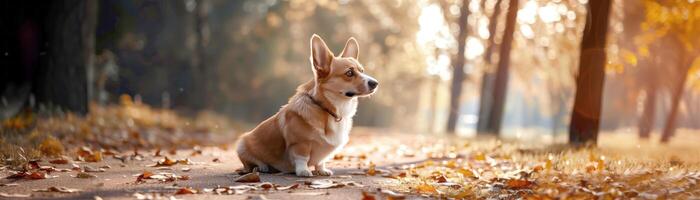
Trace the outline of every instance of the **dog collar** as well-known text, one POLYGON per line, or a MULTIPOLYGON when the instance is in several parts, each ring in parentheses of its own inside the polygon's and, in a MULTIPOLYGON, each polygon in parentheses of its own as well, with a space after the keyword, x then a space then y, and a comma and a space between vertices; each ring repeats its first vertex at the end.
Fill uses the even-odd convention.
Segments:
POLYGON ((305 93, 305 97, 306 95, 312 102, 323 110, 334 118, 336 122, 340 122, 342 119, 342 117, 340 117, 335 113, 326 107, 321 104, 322 103, 313 98, 314 97, 307 93, 305 93))

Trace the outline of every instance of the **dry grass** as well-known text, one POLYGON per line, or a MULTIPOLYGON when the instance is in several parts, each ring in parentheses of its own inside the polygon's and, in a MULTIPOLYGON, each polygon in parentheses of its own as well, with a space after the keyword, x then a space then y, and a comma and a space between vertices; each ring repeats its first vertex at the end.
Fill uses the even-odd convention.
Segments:
POLYGON ((601 136, 598 148, 573 149, 563 145, 547 146, 508 142, 492 139, 474 139, 452 138, 436 139, 428 137, 414 141, 401 141, 398 146, 387 147, 387 143, 370 145, 383 146, 384 153, 390 154, 389 158, 406 155, 398 152, 412 152, 409 156, 420 156, 428 158, 423 162, 398 166, 391 176, 398 177, 396 182, 385 187, 405 193, 424 195, 428 197, 516 199, 520 198, 533 199, 626 199, 632 198, 645 199, 684 199, 700 197, 700 188, 697 184, 700 180, 699 145, 693 144, 700 139, 698 133, 690 130, 680 130, 671 143, 666 145, 653 142, 655 138, 648 141, 638 141, 636 134, 624 133, 606 134, 601 136))
POLYGON ((44 157, 57 157, 69 152, 74 152, 78 147, 86 146, 96 150, 109 150, 117 152, 137 149, 158 148, 162 147, 175 148, 188 148, 196 146, 218 145, 235 137, 239 126, 235 126, 228 119, 210 112, 201 112, 194 118, 183 117, 171 110, 154 108, 138 102, 133 102, 129 96, 122 96, 120 104, 116 105, 103 106, 91 105, 89 114, 85 116, 80 116, 70 113, 26 112, 14 118, 3 121, 0 131, 0 158, 6 165, 17 165, 33 159, 44 157))

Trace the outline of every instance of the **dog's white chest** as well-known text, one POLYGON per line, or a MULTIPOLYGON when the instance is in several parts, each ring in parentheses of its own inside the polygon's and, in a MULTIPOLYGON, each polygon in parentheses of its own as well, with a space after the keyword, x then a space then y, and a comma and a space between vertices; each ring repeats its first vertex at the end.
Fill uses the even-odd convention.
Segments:
POLYGON ((337 122, 331 118, 327 121, 327 128, 326 133, 324 139, 329 145, 337 147, 346 144, 348 141, 350 131, 352 127, 352 118, 344 118, 341 122, 337 122))
POLYGON ((321 137, 324 144, 320 145, 313 150, 312 149, 311 163, 323 162, 332 156, 348 142, 349 138, 349 134, 353 124, 352 118, 355 114, 357 106, 357 101, 354 99, 343 103, 337 104, 337 115, 342 116, 342 120, 338 122, 333 117, 329 117, 325 127, 324 133, 321 137))
POLYGON ((352 119, 356 112, 357 104, 357 99, 350 99, 352 100, 341 102, 334 102, 335 107, 336 105, 337 114, 342 117, 342 121, 337 121, 333 118, 328 118, 327 124, 325 132, 326 132, 325 137, 326 142, 332 146, 338 147, 343 145, 347 143, 350 131, 352 127, 352 119))

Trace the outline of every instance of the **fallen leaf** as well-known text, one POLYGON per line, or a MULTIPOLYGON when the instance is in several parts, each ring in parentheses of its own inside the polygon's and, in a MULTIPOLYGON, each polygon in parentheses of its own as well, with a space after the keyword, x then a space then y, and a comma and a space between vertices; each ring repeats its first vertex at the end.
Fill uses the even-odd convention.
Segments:
POLYGON ((463 168, 461 168, 456 171, 461 174, 465 177, 472 178, 476 177, 472 170, 463 168))
POLYGON ((142 182, 144 178, 145 179, 149 179, 153 174, 153 173, 149 171, 146 171, 144 172, 138 176, 136 182, 142 182))
POLYGON ((260 179, 259 172, 253 172, 241 176, 235 179, 235 182, 251 183, 252 182, 260 182, 260 179))
POLYGON ((370 192, 362 191, 362 200, 376 200, 375 196, 369 193, 370 192))
POLYGON ((40 172, 33 172, 29 174, 26 177, 26 178, 31 179, 37 180, 38 179, 45 179, 49 177, 44 173, 40 172))
POLYGON ((424 183, 415 187, 416 192, 421 193, 430 193, 428 194, 436 193, 437 191, 437 190, 434 186, 424 183))
POLYGON ((282 191, 286 190, 295 189, 299 187, 301 185, 297 183, 296 183, 288 186, 279 187, 276 187, 276 190, 282 191))
POLYGON ((353 181, 342 181, 344 182, 340 182, 340 184, 348 186, 359 187, 363 187, 365 186, 361 184, 353 181))
POLYGON ((505 184, 506 184, 506 187, 510 189, 525 189, 531 187, 533 184, 533 182, 531 181, 519 179, 508 179, 505 184))
POLYGON ((333 181, 329 179, 319 179, 321 180, 316 180, 312 181, 309 187, 316 189, 320 189, 337 188, 345 186, 344 184, 340 184, 333 181))
POLYGON ((443 183, 447 182, 447 178, 443 175, 441 175, 434 178, 434 180, 435 180, 439 183, 443 183))
POLYGON ((82 191, 78 189, 77 189, 62 187, 57 187, 53 186, 46 189, 36 189, 32 191, 39 192, 51 192, 68 193, 74 193, 82 191))
POLYGON ((97 162, 102 161, 102 153, 99 151, 93 151, 87 147, 83 146, 84 147, 79 148, 77 152, 78 156, 78 160, 83 160, 87 162, 97 162))
POLYGON ((32 161, 28 161, 27 164, 28 168, 31 169, 39 169, 40 167, 41 166, 37 163, 41 161, 39 160, 30 160, 32 161))
POLYGON ((54 164, 68 164, 69 162, 69 160, 64 157, 63 158, 57 159, 56 159, 49 161, 49 163, 54 164))
POLYGON ((477 152, 476 154, 475 152, 474 159, 474 160, 478 161, 482 161, 486 160, 486 157, 484 153, 482 152, 477 152))
POLYGON ((366 172, 366 175, 372 176, 376 175, 377 171, 376 173, 376 165, 374 163, 370 162, 369 166, 366 172))
POLYGON ((0 197, 9 198, 26 198, 31 197, 31 194, 27 194, 13 193, 8 193, 0 192, 0 197))
POLYGON ((257 187, 265 190, 268 190, 274 187, 275 186, 271 183, 267 182, 264 182, 259 184, 258 183, 257 187))
POLYGON ((172 166, 178 163, 178 161, 174 160, 172 160, 168 157, 166 156, 165 158, 159 161, 155 164, 150 167, 152 167, 172 166))
POLYGON ((194 189, 189 187, 184 187, 186 188, 181 188, 178 190, 177 190, 175 194, 178 195, 193 194, 197 194, 198 192, 198 191, 194 189))

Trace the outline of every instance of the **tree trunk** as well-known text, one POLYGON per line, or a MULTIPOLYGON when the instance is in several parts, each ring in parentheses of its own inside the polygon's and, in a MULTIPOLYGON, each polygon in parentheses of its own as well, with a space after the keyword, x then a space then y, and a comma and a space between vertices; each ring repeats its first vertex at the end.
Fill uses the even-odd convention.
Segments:
POLYGON ((481 88, 479 105, 479 109, 477 125, 477 134, 490 134, 487 128, 489 123, 490 117, 493 107, 493 96, 494 74, 491 72, 484 72, 481 83, 481 88))
POLYGON ((94 47, 96 20, 96 1, 67 0, 65 1, 53 1, 47 18, 46 25, 48 44, 47 63, 39 68, 37 72, 38 76, 34 83, 36 98, 39 103, 52 105, 81 114, 88 113, 88 88, 87 71, 91 64, 94 47))
MULTIPOLYGON (((493 84, 494 74, 489 70, 485 69, 482 77, 481 86, 480 98, 479 105, 479 113, 477 127, 477 134, 482 133, 486 133, 486 127, 492 108, 493 99, 492 98, 493 84)), ((500 14, 500 5, 503 0, 498 0, 494 6, 494 10, 490 18, 489 25, 489 32, 488 45, 484 56, 485 66, 492 66, 492 55, 495 48, 496 50, 495 38, 498 21, 498 18, 500 14)))
POLYGON ((463 83, 464 77, 464 72, 463 68, 465 63, 465 58, 464 54, 465 50, 467 34, 468 34, 467 30, 468 24, 467 22, 469 13, 468 10, 469 0, 463 0, 458 23, 460 28, 459 33, 457 37, 458 45, 458 53, 454 56, 453 63, 453 74, 449 108, 447 126, 446 131, 454 135, 456 127, 459 113, 460 109, 460 103, 463 83))
POLYGON ((497 46, 495 43, 495 37, 498 23, 498 19, 500 15, 501 10, 501 6, 500 5, 502 1, 503 0, 497 0, 496 4, 494 6, 494 10, 490 18, 488 30, 489 30, 489 34, 488 43, 486 50, 485 49, 484 59, 488 64, 492 64, 492 57, 493 53, 497 46))
POLYGON ((519 0, 510 0, 506 18, 506 24, 502 41, 499 53, 499 63, 495 75, 492 96, 493 101, 491 111, 483 133, 488 134, 498 135, 500 131, 506 99, 510 58, 510 52, 512 45, 513 37, 517 15, 519 0))
POLYGON ((653 78, 649 78, 646 87, 646 94, 643 111, 640 117, 638 126, 639 136, 642 139, 648 139, 650 136, 653 129, 654 122, 655 116, 656 104, 657 92, 656 83, 652 82, 653 78))
POLYGON ((605 48, 609 17, 611 4, 611 0, 599 0, 595 1, 590 1, 588 5, 588 13, 581 44, 580 61, 577 79, 576 80, 576 91, 569 132, 569 143, 576 146, 591 145, 596 145, 599 128, 602 99, 602 94, 605 74, 604 69, 606 61, 605 48))
POLYGON ((212 104, 209 100, 215 98, 208 97, 210 88, 209 88, 212 76, 210 76, 207 64, 206 53, 206 48, 208 41, 208 9, 207 0, 198 0, 194 2, 196 6, 194 10, 194 24, 196 43, 194 51, 192 69, 192 79, 194 91, 189 100, 194 109, 197 110, 204 108, 212 104))
POLYGON ((438 108, 437 104, 438 90, 440 83, 440 77, 436 76, 432 76, 431 79, 431 93, 429 105, 430 105, 430 117, 427 119, 429 120, 427 128, 429 133, 434 133, 436 129, 436 118, 438 108))
POLYGON ((679 79, 677 83, 672 92, 671 107, 662 132, 661 142, 665 143, 669 142, 670 138, 674 135, 676 127, 678 113, 678 109, 680 104, 680 100, 682 99, 685 87, 685 83, 687 78, 688 68, 689 70, 690 62, 685 61, 686 58, 683 52, 680 57, 682 61, 678 64, 682 65, 679 68, 681 71, 679 79))

